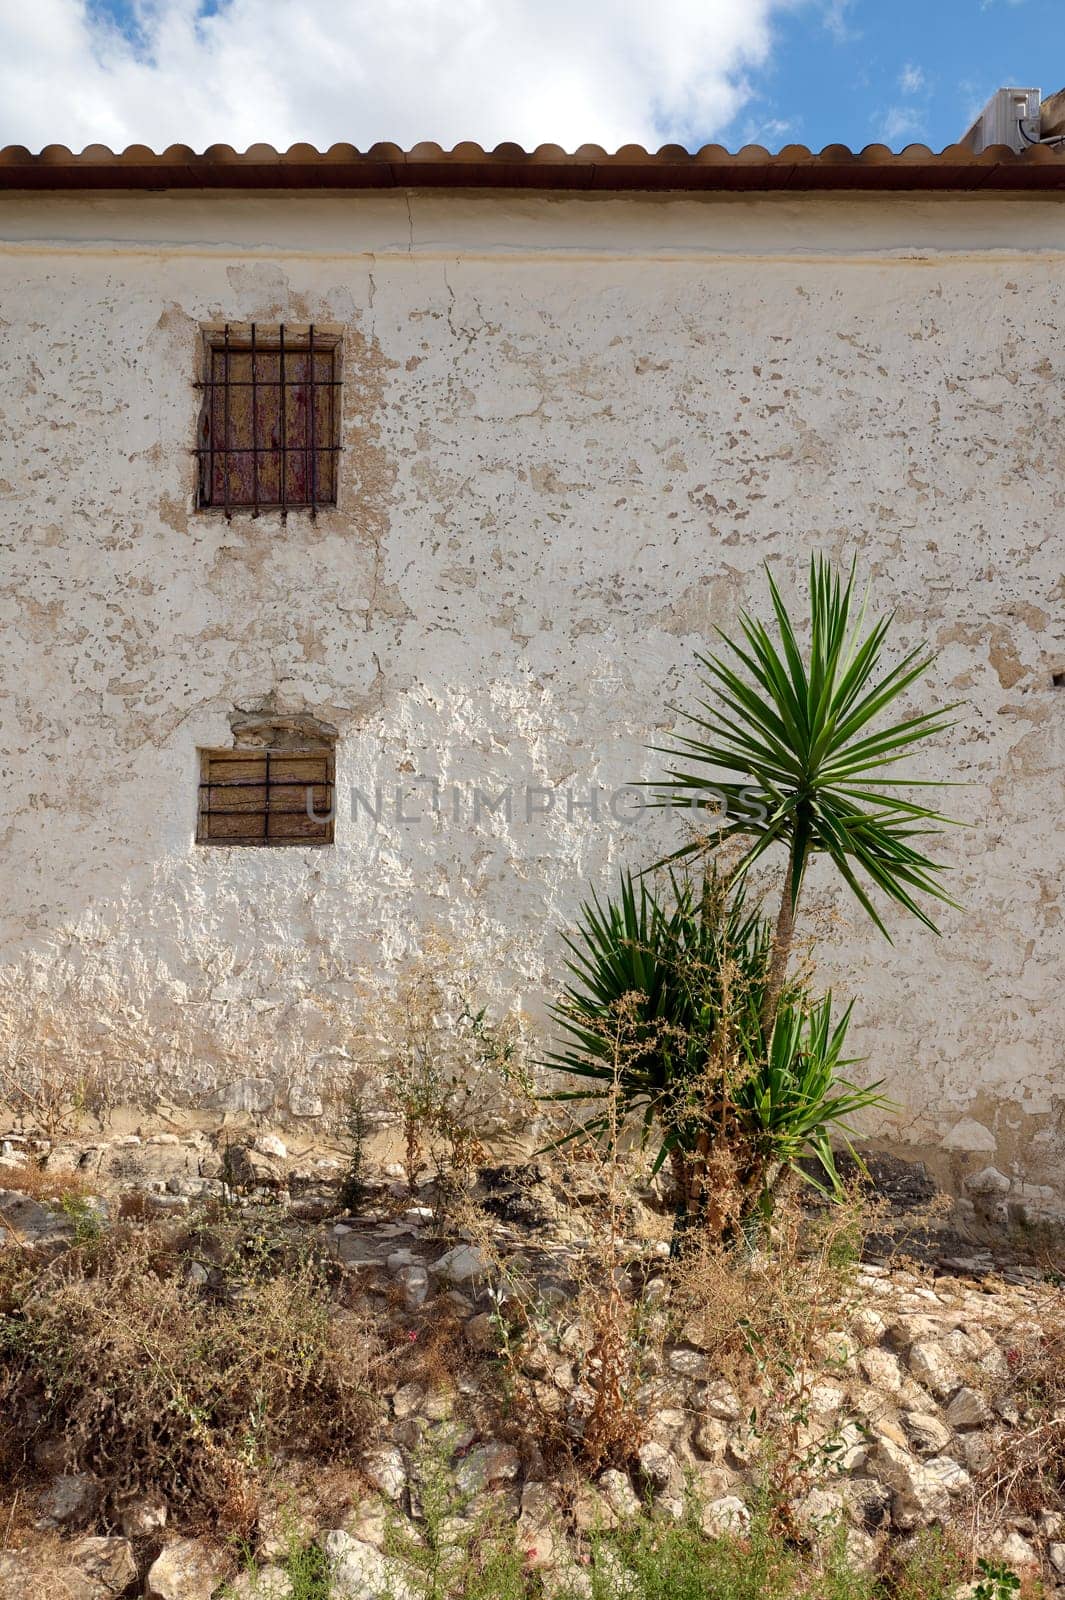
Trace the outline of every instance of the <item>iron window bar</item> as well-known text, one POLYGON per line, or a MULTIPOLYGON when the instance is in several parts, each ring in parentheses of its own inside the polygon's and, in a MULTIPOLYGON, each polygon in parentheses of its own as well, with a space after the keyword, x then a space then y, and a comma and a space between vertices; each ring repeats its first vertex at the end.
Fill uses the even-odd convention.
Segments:
POLYGON ((226 846, 312 846, 334 843, 335 777, 333 751, 325 749, 302 749, 295 751, 267 748, 201 751, 197 843, 226 846), (275 777, 275 764, 293 766, 304 762, 321 767, 321 775, 275 777), (211 824, 214 818, 230 818, 246 823, 243 827, 216 833, 211 824), (261 769, 246 776, 230 770, 217 773, 219 762, 229 769, 246 765, 261 769), (280 794, 302 799, 302 804, 278 806, 275 801, 280 794), (241 791, 257 793, 252 803, 242 803, 237 797, 241 791), (298 819, 298 831, 290 830, 288 819, 298 819))
MULTIPOLYGON (((257 390, 255 379, 257 357, 256 348, 256 324, 251 325, 251 354, 250 359, 252 415, 252 442, 258 442, 258 429, 257 390)), ((259 486, 258 453, 253 454, 253 517, 257 518, 259 514, 259 486)))
POLYGON ((207 332, 207 376, 194 385, 205 393, 199 440, 195 452, 199 460, 200 505, 221 508, 230 521, 234 509, 249 510, 254 518, 266 509, 279 509, 284 522, 290 509, 308 509, 315 520, 318 506, 336 504, 338 458, 343 448, 336 438, 336 393, 343 385, 337 373, 338 340, 331 335, 323 339, 312 322, 294 341, 285 323, 264 339, 257 323, 235 337, 227 322, 220 333, 207 332), (231 391, 251 390, 251 443, 233 443, 231 391), (276 441, 260 443, 261 398, 265 392, 276 392, 278 412, 276 441), (262 492, 262 456, 277 462, 277 497, 266 499, 262 492), (305 396, 306 412, 299 439, 289 439, 289 426, 297 396, 305 396), (239 490, 240 460, 250 458, 252 476, 250 497, 234 497, 234 477, 239 490), (318 415, 318 394, 328 395, 328 444, 320 441, 318 415), (291 457, 302 458, 303 492, 291 492, 291 457), (260 376, 260 357, 276 356, 277 378, 260 376), (235 357, 250 357, 250 377, 235 377, 235 357), (292 378, 288 368, 295 357, 305 357, 303 377, 292 378), (321 458, 330 465, 324 493, 321 482, 321 458), (328 357, 327 376, 319 375, 320 356, 328 357), (222 389, 222 418, 217 419, 217 390, 222 389), (221 420, 221 442, 217 439, 216 421, 221 420))
MULTIPOLYGON (((287 504, 287 457, 285 355, 285 327, 282 322, 279 333, 280 423, 279 431, 280 441, 280 501, 282 509, 282 521, 285 521, 287 504)), ((254 371, 252 377, 254 382, 254 371)))
MULTIPOLYGON (((223 400, 224 404, 223 455, 223 493, 224 505, 227 521, 231 516, 229 505, 230 460, 229 454, 230 444, 230 402, 231 392, 228 381, 231 369, 230 352, 230 330, 227 322, 224 333, 224 360, 223 364, 224 380, 223 400)), ((254 365, 252 375, 252 392, 254 397, 254 365)), ((283 366, 281 377, 283 385, 283 366)), ((212 495, 214 486, 212 481, 212 495)))

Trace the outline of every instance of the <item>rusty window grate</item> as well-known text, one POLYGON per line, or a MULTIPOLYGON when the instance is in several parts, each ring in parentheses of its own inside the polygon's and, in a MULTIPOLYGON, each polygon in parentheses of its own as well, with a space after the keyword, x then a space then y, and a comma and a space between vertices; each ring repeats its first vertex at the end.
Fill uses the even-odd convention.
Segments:
POLYGON ((340 429, 340 350, 338 338, 310 326, 304 329, 250 327, 237 329, 227 324, 221 331, 211 329, 204 334, 204 376, 199 385, 204 393, 197 438, 199 506, 225 510, 250 510, 253 516, 266 509, 309 509, 313 517, 319 506, 336 504, 340 429))
POLYGON ((268 846, 331 844, 334 837, 334 757, 332 749, 290 750, 256 748, 246 749, 201 750, 197 843, 217 845, 268 846))

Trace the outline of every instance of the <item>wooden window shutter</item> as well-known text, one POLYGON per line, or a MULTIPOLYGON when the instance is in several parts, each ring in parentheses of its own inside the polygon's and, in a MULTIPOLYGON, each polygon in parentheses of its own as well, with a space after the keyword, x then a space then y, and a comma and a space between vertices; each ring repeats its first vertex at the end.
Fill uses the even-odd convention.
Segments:
POLYGON ((299 750, 255 748, 201 751, 197 843, 217 845, 267 846, 331 844, 334 838, 334 752, 330 749, 299 750))

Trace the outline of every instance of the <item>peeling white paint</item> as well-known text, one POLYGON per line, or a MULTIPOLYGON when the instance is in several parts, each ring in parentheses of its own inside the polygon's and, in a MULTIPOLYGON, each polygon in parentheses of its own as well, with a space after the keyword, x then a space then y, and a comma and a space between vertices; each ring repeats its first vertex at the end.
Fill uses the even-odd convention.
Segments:
POLYGON ((693 654, 761 593, 764 559, 794 591, 812 547, 858 565, 881 605, 897 605, 900 649, 927 637, 941 652, 928 696, 967 702, 927 772, 966 779, 952 806, 972 826, 947 841, 964 913, 944 913, 942 941, 895 917, 888 947, 816 873, 809 919, 827 927, 823 969, 841 991, 858 990, 859 1045, 902 1109, 888 1136, 935 1156, 946 1173, 982 1162, 1062 1194, 1065 1133, 1061 797, 1065 696, 1050 680, 1065 663, 1062 525, 1065 520, 1065 206, 1024 197, 409 197, 404 195, 6 195, 0 207, 0 480, 5 734, 0 1032, 13 1059, 109 1073, 125 1093, 181 1098, 268 1079, 281 1107, 314 1098, 351 1031, 351 970, 395 959, 431 924, 477 954, 488 987, 515 989, 534 1013, 559 970, 559 933, 589 882, 605 886, 619 863, 645 864, 671 833, 663 818, 636 828, 566 810, 562 799, 652 776, 671 703, 694 696, 693 654), (346 390, 341 505, 317 518, 224 517, 192 510, 196 330, 217 319, 343 324, 346 390), (196 747, 229 743, 229 716, 267 695, 336 724, 340 813, 333 850, 221 851, 195 848, 196 747), (558 786, 552 815, 406 824, 353 822, 346 797, 406 771, 469 787, 558 786))

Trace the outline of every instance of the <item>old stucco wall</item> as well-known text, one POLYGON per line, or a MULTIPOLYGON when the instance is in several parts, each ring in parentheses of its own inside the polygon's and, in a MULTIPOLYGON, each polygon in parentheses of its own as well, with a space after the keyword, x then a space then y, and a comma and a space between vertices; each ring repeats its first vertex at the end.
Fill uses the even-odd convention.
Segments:
POLYGON ((282 1109, 290 1088, 329 1082, 351 1034, 351 970, 394 960, 431 925, 475 957, 486 984, 536 1012, 558 966, 558 931, 589 881, 605 885, 619 862, 645 863, 670 832, 660 818, 624 823, 566 804, 656 772, 644 745, 673 724, 669 703, 692 696, 694 652, 746 602, 760 599, 763 560, 793 589, 812 547, 858 563, 882 604, 898 606, 900 648, 925 636, 942 651, 932 694, 967 702, 935 770, 968 779, 953 808, 974 826, 948 841, 965 914, 945 913, 940 942, 898 918, 889 948, 817 879, 810 915, 827 926, 826 973, 861 994, 858 1044, 904 1108, 885 1135, 954 1169, 997 1164, 1042 1204, 1065 1187, 1060 800, 1063 768, 1063 521, 1065 505, 1065 205, 1020 199, 450 197, 418 195, 5 197, 0 210, 0 453, 4 698, 1 1030, 11 1059, 118 1075, 122 1091, 144 1097, 208 1095, 239 1078, 268 1079, 282 1109), (224 517, 192 510, 197 328, 215 318, 342 324, 346 381, 341 506, 318 518, 224 517), (337 846, 329 851, 209 851, 194 847, 196 748, 230 741, 229 717, 271 695, 282 708, 311 710, 339 728, 337 846), (412 823, 395 822, 392 789, 399 777, 515 791, 515 816, 426 816, 427 785, 411 787, 412 823), (383 824, 352 820, 347 791, 385 786, 383 824), (554 811, 525 820, 525 785, 554 789, 554 811))

